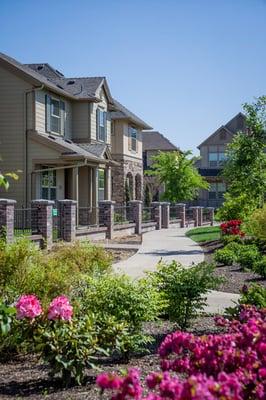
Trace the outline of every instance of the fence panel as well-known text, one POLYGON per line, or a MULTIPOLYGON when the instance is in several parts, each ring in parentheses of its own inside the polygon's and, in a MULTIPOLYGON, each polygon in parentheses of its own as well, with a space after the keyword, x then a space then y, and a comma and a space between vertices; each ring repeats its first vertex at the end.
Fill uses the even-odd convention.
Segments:
POLYGON ((194 214, 193 209, 189 208, 186 208, 185 214, 186 218, 186 223, 187 227, 190 223, 194 222, 194 214))
POLYGON ((25 208, 23 208, 19 209, 15 208, 14 213, 14 235, 17 236, 26 236, 24 235, 30 236, 38 233, 36 229, 33 228, 34 224, 32 224, 33 217, 37 218, 37 209, 25 208))
POLYGON ((153 208, 151 207, 143 207, 142 210, 142 222, 145 223, 150 222, 154 222, 153 213, 153 208))
POLYGON ((103 225, 99 223, 99 208, 97 207, 79 207, 77 210, 77 227, 97 227, 103 225))
POLYGON ((133 222, 132 208, 129 206, 116 206, 115 204, 114 209, 114 225, 119 225, 133 223, 134 221, 133 222))
POLYGON ((179 206, 171 205, 170 206, 170 221, 179 220, 181 219, 181 208, 179 206))

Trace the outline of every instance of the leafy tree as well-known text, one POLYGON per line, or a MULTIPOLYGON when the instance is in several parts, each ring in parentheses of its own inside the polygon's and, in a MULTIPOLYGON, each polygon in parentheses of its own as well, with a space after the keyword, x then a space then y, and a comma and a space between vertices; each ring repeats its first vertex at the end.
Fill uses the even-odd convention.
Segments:
POLYGON ((163 193, 162 198, 173 202, 191 200, 197 197, 199 189, 208 189, 209 186, 207 182, 199 173, 195 165, 198 158, 196 157, 190 157, 192 153, 189 151, 182 153, 178 151, 172 152, 160 152, 151 158, 153 159, 152 169, 146 172, 149 176, 156 176, 159 178, 160 184, 164 184, 165 188, 165 192, 163 193))
POLYGON ((228 146, 227 151, 227 160, 223 169, 222 175, 226 182, 228 187, 224 204, 218 212, 218 217, 221 219, 244 218, 254 211, 255 208, 263 206, 266 189, 266 156, 265 152, 266 114, 266 96, 262 96, 253 103, 244 105, 244 109, 246 116, 246 122, 247 128, 246 132, 238 132, 228 146))

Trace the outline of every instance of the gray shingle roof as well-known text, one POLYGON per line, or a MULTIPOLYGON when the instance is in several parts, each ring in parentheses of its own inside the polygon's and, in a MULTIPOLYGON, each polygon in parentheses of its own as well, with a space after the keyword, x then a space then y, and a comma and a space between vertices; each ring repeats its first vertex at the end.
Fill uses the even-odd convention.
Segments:
POLYGON ((83 78, 61 78, 53 79, 54 83, 55 83, 63 88, 66 91, 77 98, 89 98, 93 99, 97 97, 97 92, 99 88, 103 83, 105 79, 104 77, 85 77, 83 78))
POLYGON ((157 131, 148 131, 142 133, 143 139, 143 151, 148 150, 159 150, 163 151, 172 150, 179 150, 179 148, 177 147, 167 139, 164 135, 157 131))
POLYGON ((105 144, 97 143, 94 144, 90 143, 78 143, 77 145, 86 151, 87 151, 93 154, 98 157, 103 157, 103 155, 106 149, 106 145, 105 144))
POLYGON ((117 111, 112 111, 111 114, 111 119, 115 120, 116 119, 128 119, 134 123, 139 126, 143 129, 151 129, 151 127, 124 106, 120 103, 117 100, 113 99, 113 104, 117 111))
POLYGON ((24 64, 36 72, 44 76, 49 79, 55 79, 60 77, 64 77, 64 75, 59 71, 55 69, 50 65, 47 63, 32 63, 30 64, 24 64))

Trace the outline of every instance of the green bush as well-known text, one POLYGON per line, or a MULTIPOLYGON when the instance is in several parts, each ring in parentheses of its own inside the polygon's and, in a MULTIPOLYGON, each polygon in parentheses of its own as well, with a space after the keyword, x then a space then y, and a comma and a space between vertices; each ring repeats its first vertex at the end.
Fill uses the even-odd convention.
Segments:
POLYGON ((206 298, 204 297, 210 289, 215 289, 222 280, 213 276, 214 265, 203 263, 188 268, 185 268, 175 262, 169 263, 169 265, 161 263, 157 266, 157 271, 148 273, 149 278, 153 284, 159 291, 166 306, 165 311, 170 320, 177 322, 177 323, 181 329, 187 328, 191 320, 194 317, 203 309, 206 304, 206 298))
POLYGON ((246 225, 248 230, 251 235, 258 239, 260 239, 266 241, 266 204, 264 204, 263 208, 257 209, 253 212, 248 221, 246 225))
POLYGON ((3 336, 5 336, 10 332, 13 321, 16 313, 16 309, 15 308, 8 305, 4 302, 0 300, 0 337, 2 340, 3 336))
POLYGON ((240 310, 241 310, 241 305, 250 305, 260 309, 261 308, 265 308, 266 306, 266 288, 260 285, 256 284, 252 284, 249 288, 245 287, 243 287, 241 295, 236 306, 227 308, 225 311, 228 317, 233 318, 238 318, 240 310))
POLYGON ((221 238, 223 245, 225 246, 231 243, 240 243, 238 244, 242 243, 241 237, 238 235, 222 235, 221 238))
POLYGON ((226 248, 216 250, 214 254, 214 260, 216 263, 220 263, 224 265, 228 265, 229 266, 233 264, 236 259, 236 256, 233 250, 228 249, 225 247, 226 248))
POLYGON ((258 262, 261 258, 261 257, 260 253, 256 245, 243 245, 245 246, 241 246, 238 250, 237 257, 236 261, 244 268, 252 269, 256 262, 258 262))
POLYGON ((0 244, 0 295, 4 296, 12 302, 18 296, 25 293, 35 293, 45 305, 53 298, 62 293, 68 295, 79 283, 85 275, 100 275, 111 270, 111 257, 105 252, 103 248, 94 246, 86 242, 76 242, 70 245, 60 244, 53 249, 50 253, 41 251, 31 242, 24 238, 20 238, 15 242, 11 244, 0 244))
POLYGON ((127 339, 128 345, 128 349, 126 349, 125 340, 122 347, 125 352, 136 349, 146 342, 147 337, 141 333, 143 321, 151 321, 157 318, 163 306, 157 289, 152 286, 151 283, 144 279, 136 281, 132 281, 128 276, 111 274, 103 276, 99 279, 94 277, 88 278, 83 288, 80 288, 76 295, 80 300, 80 312, 83 314, 91 313, 96 314, 99 322, 106 320, 106 316, 115 318, 116 323, 124 323, 128 335, 127 339))
POLYGON ((257 261, 253 266, 253 271, 260 275, 264 278, 266 278, 266 256, 264 255, 261 260, 257 261))

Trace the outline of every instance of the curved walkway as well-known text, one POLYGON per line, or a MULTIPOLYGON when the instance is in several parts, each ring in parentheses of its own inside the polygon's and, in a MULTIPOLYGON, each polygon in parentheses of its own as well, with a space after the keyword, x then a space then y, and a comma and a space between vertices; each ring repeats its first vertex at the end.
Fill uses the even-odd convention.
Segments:
MULTIPOLYGON (((185 236, 186 231, 192 228, 173 228, 149 232, 144 234, 142 244, 138 252, 128 259, 120 262, 114 265, 114 270, 125 273, 135 279, 144 276, 145 271, 154 271, 159 261, 170 262, 174 260, 181 263, 184 266, 188 266, 202 262, 204 259, 204 253, 200 246, 189 238, 185 236)), ((223 312, 226 307, 232 306, 234 301, 237 301, 240 295, 215 291, 211 291, 208 296, 208 304, 205 310, 206 312, 213 313, 223 312)))

